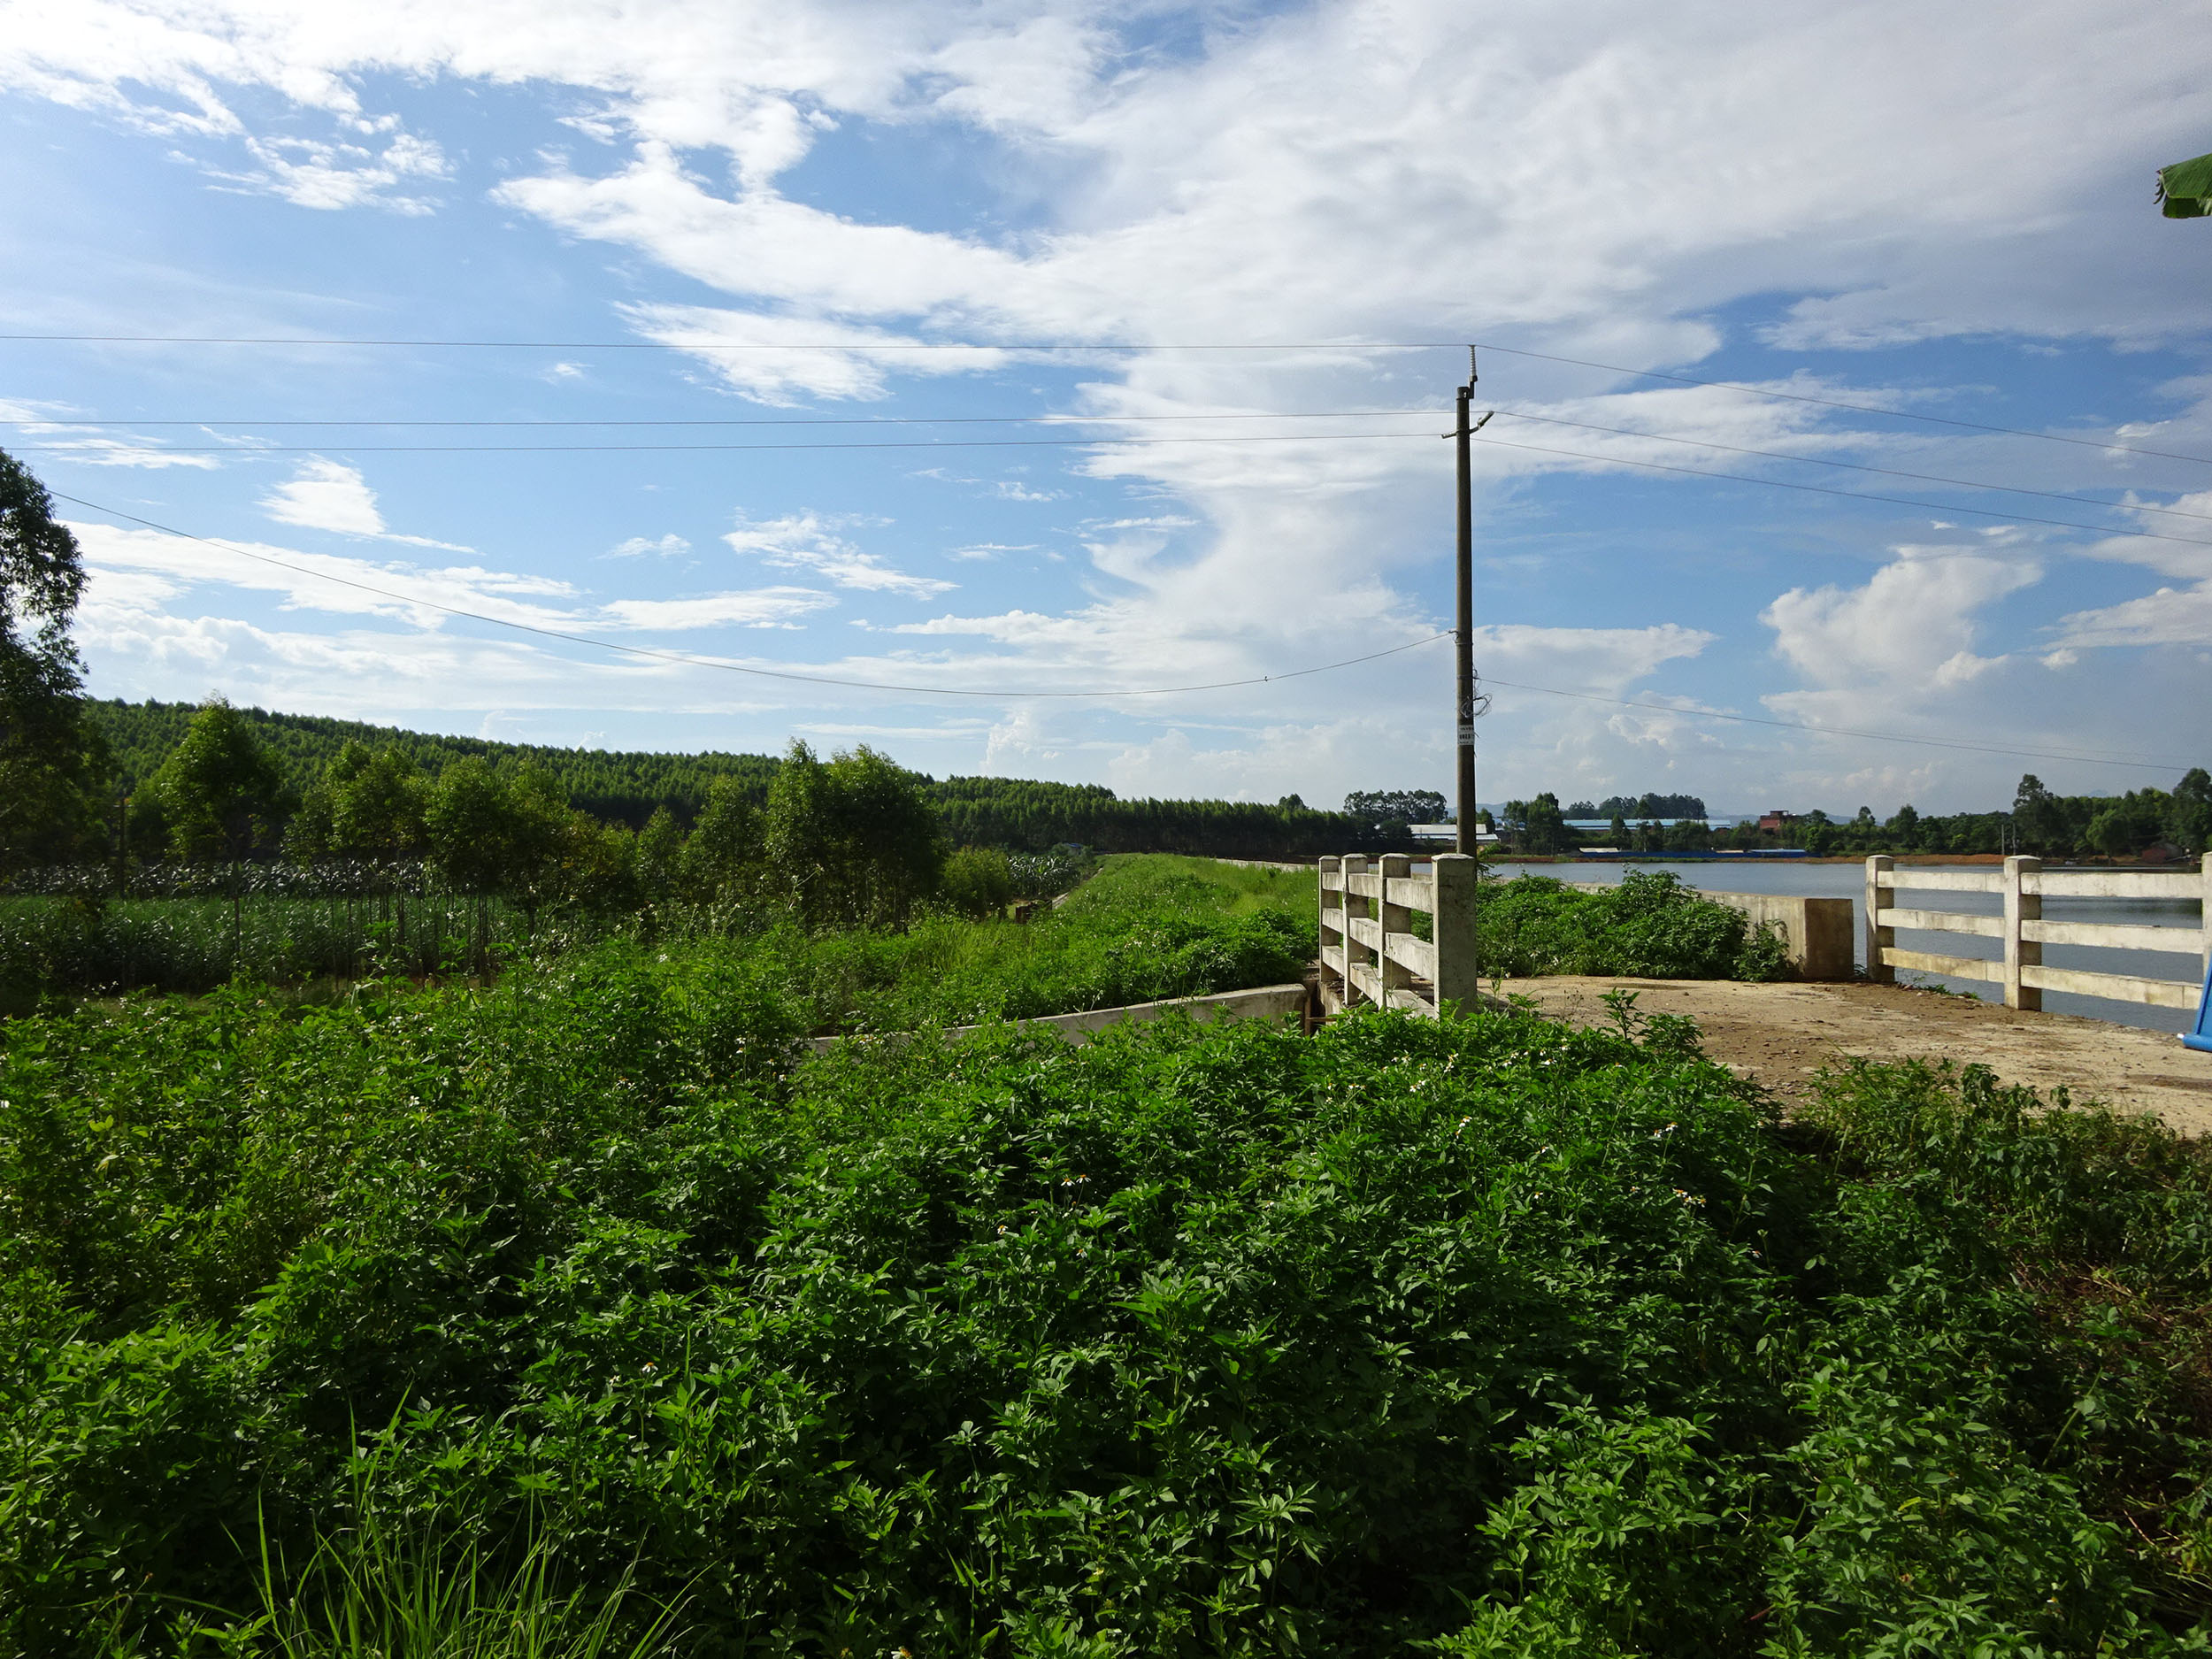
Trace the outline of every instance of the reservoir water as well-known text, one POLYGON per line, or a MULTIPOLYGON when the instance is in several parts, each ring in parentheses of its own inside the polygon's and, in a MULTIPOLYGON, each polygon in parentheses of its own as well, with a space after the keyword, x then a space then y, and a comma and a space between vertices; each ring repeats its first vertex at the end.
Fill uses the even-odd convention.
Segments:
MULTIPOLYGON (((1677 863, 1640 860, 1632 864, 1596 861, 1570 864, 1519 864, 1503 861, 1494 867, 1508 877, 1531 873, 1585 884, 1617 884, 1626 869, 1668 870, 1690 887, 1709 890, 1851 899, 1854 906, 1855 952, 1864 967, 1864 865, 1755 861, 1677 863)), ((2195 932, 2177 931, 2177 952, 2153 952, 2046 944, 2043 962, 2050 967, 2200 982, 2204 968, 2195 932)), ((2191 900, 2123 900, 2045 897, 2042 912, 2046 920, 2156 926, 2192 931, 2199 926, 2200 905, 2191 900)), ((2178 1033, 2193 1025, 2193 1012, 2047 991, 2042 1000, 2045 1011, 2077 1015, 2149 1029, 2178 1033)), ((1900 929, 1895 935, 1899 948, 1982 960, 2001 957, 2001 941, 1986 937, 1900 929)), ((1993 893, 1912 892, 1902 900, 1907 906, 1993 916, 2001 914, 2001 895, 1993 893)), ((1994 984, 1900 970, 1900 982, 1933 984, 2001 1002, 2001 987, 1994 984)))

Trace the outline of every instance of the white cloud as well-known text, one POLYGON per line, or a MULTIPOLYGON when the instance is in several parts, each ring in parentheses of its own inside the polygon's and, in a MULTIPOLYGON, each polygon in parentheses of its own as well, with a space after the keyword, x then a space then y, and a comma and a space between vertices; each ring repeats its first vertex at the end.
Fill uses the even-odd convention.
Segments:
POLYGON ((722 538, 738 554, 754 556, 773 567, 812 571, 839 587, 859 591, 894 593, 923 599, 951 591, 957 584, 902 572, 835 534, 831 522, 812 512, 755 523, 744 521, 722 538))
POLYGON ((1792 588, 1773 601, 1760 618, 1775 634, 1775 651, 1817 687, 1904 683, 1924 693, 1953 687, 1985 671, 1996 660, 1974 654, 1980 611, 1994 601, 2040 580, 2041 567, 2024 554, 1980 557, 1909 546, 1860 588, 1792 588))
POLYGON ((622 626, 642 630, 684 630, 726 626, 773 627, 789 626, 795 618, 836 605, 833 597, 818 591, 791 587, 728 592, 667 600, 624 599, 611 602, 603 607, 603 617, 622 626))
POLYGON ((358 469, 318 457, 302 464, 293 480, 276 487, 260 503, 267 516, 277 521, 358 538, 384 540, 409 545, 466 553, 475 549, 428 538, 392 533, 388 529, 373 491, 358 469))
POLYGON ((611 549, 606 557, 626 558, 650 555, 664 557, 678 557, 691 551, 691 543, 682 536, 671 533, 655 540, 639 536, 628 538, 611 549))
POLYGON ((299 206, 327 211, 377 204, 415 216, 434 211, 434 204, 423 196, 395 193, 394 187, 404 180, 444 179, 450 170, 438 144, 418 136, 399 132, 379 150, 359 143, 326 142, 296 136, 246 139, 247 150, 257 165, 243 173, 210 169, 212 175, 232 188, 273 195, 299 206))
POLYGON ((79 523, 74 529, 102 603, 120 609, 158 607, 199 584, 277 595, 284 610, 394 618, 426 632, 449 627, 451 610, 528 627, 558 631, 685 631, 726 626, 780 626, 837 603, 831 595, 791 585, 662 599, 626 598, 596 603, 565 580, 473 566, 428 567, 327 556, 258 543, 220 544, 149 530, 79 523))
POLYGON ((624 307, 630 325, 648 339, 680 346, 730 388, 762 403, 787 408, 803 396, 868 400, 889 396, 888 377, 893 371, 910 376, 949 375, 1002 367, 1009 354, 991 349, 914 350, 914 337, 805 316, 779 317, 700 306, 640 305, 624 307))

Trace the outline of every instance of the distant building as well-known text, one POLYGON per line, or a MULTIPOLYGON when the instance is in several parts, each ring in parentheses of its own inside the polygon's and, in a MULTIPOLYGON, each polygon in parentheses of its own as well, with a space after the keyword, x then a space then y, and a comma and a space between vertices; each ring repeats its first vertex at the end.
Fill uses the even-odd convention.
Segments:
MULTIPOLYGON (((1458 826, 1450 823, 1438 824, 1417 824, 1408 826, 1414 841, 1425 844, 1456 845, 1458 826)), ((1479 845, 1494 845, 1498 839, 1496 833, 1478 831, 1477 841, 1479 845)))
POLYGON ((1756 828, 1761 832, 1781 833, 1798 819, 1798 815, 1783 810, 1772 810, 1757 818, 1756 828))

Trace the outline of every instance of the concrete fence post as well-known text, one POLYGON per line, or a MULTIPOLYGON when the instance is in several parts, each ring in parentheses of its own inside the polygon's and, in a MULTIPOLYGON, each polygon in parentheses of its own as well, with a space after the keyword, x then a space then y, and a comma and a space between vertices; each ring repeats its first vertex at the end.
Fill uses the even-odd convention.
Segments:
POLYGON ((2202 895, 2200 934, 2202 958, 2201 971, 2204 975, 2212 975, 2212 848, 2208 848, 2200 858, 2200 882, 2202 895))
POLYGON ((1894 858, 1886 855, 1870 856, 1866 861, 1864 933, 1867 977, 1874 983, 1894 983, 1894 970, 1883 960, 1883 951, 1894 946, 1894 929, 1878 923, 1881 911, 1894 908, 1894 890, 1890 883, 1894 858))
POLYGON ((1455 1010, 1471 1013, 1479 1006, 1479 983, 1476 927, 1477 908, 1477 860, 1471 854, 1447 853, 1433 857, 1434 911, 1432 918, 1435 962, 1434 987, 1439 1015, 1455 1010))
POLYGON ((2023 985, 2022 968, 2041 965, 2042 947, 2039 941, 2028 941, 2022 937, 2022 922, 2041 919, 2041 894, 2027 892, 2026 877, 2041 870, 2041 859, 2030 856, 2009 856, 2005 859, 2003 897, 2004 933, 2003 989, 2006 1007, 2028 1011, 2041 1010, 2041 988, 2023 985))
POLYGON ((1379 866, 1381 890, 1376 906, 1382 947, 1378 955, 1380 1001, 1384 1006, 1391 1006, 1391 991, 1411 987, 1414 976, 1409 969, 1392 958, 1387 949, 1390 933, 1411 933, 1411 908, 1390 901, 1389 884, 1393 879, 1410 879, 1412 860, 1408 855, 1392 854, 1380 856, 1379 866))

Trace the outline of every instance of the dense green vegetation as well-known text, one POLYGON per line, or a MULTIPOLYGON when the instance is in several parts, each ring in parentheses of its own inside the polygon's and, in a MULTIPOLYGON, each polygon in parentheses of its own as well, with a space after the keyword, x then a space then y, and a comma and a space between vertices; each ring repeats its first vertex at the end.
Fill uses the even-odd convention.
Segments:
POLYGON ((1325 1031, 1153 1026, 1074 1050, 1014 1033, 788 1061, 795 1021, 764 961, 713 946, 659 953, 618 944, 511 974, 490 993, 368 987, 334 1006, 288 1006, 249 989, 8 1022, 0 1093, 0 1642, 19 1652, 175 1651, 192 1624, 246 1628, 264 1606, 313 1607, 357 1569, 368 1585, 547 1577, 549 1601, 630 1585, 618 1620, 670 1606, 683 1653, 1741 1655, 2201 1654, 2208 1603, 2212 1157, 2150 1125, 2060 1111, 1974 1073, 1863 1067, 1831 1081, 1809 1121, 1788 1129, 1671 1020, 1586 1033, 1516 1015, 1440 1022, 1362 1014, 1325 1031))
POLYGON ((382 972, 464 978, 484 959, 503 970, 624 941, 657 950, 706 951, 751 973, 794 1032, 809 1034, 886 1031, 1051 1014, 1297 980, 1317 950, 1310 881, 1187 859, 1117 858, 1070 902, 1025 925, 932 908, 899 927, 812 928, 791 908, 671 903, 622 918, 567 913, 535 924, 513 904, 488 907, 490 949, 480 958, 477 908, 449 898, 352 901, 262 898, 243 905, 242 927, 228 899, 170 899, 87 906, 46 900, 0 901, 0 1012, 26 1010, 50 995, 136 987, 206 993, 235 979, 290 987, 293 1000, 337 997, 342 980, 382 972))
POLYGON ((1743 913, 1702 897, 1669 872, 1626 871, 1617 887, 1578 889, 1549 878, 1528 876, 1484 887, 1478 913, 1479 955, 1484 972, 1516 978, 1548 974, 1614 974, 1670 978, 1775 979, 1786 972, 1786 944, 1772 929, 1753 929, 1743 913))

